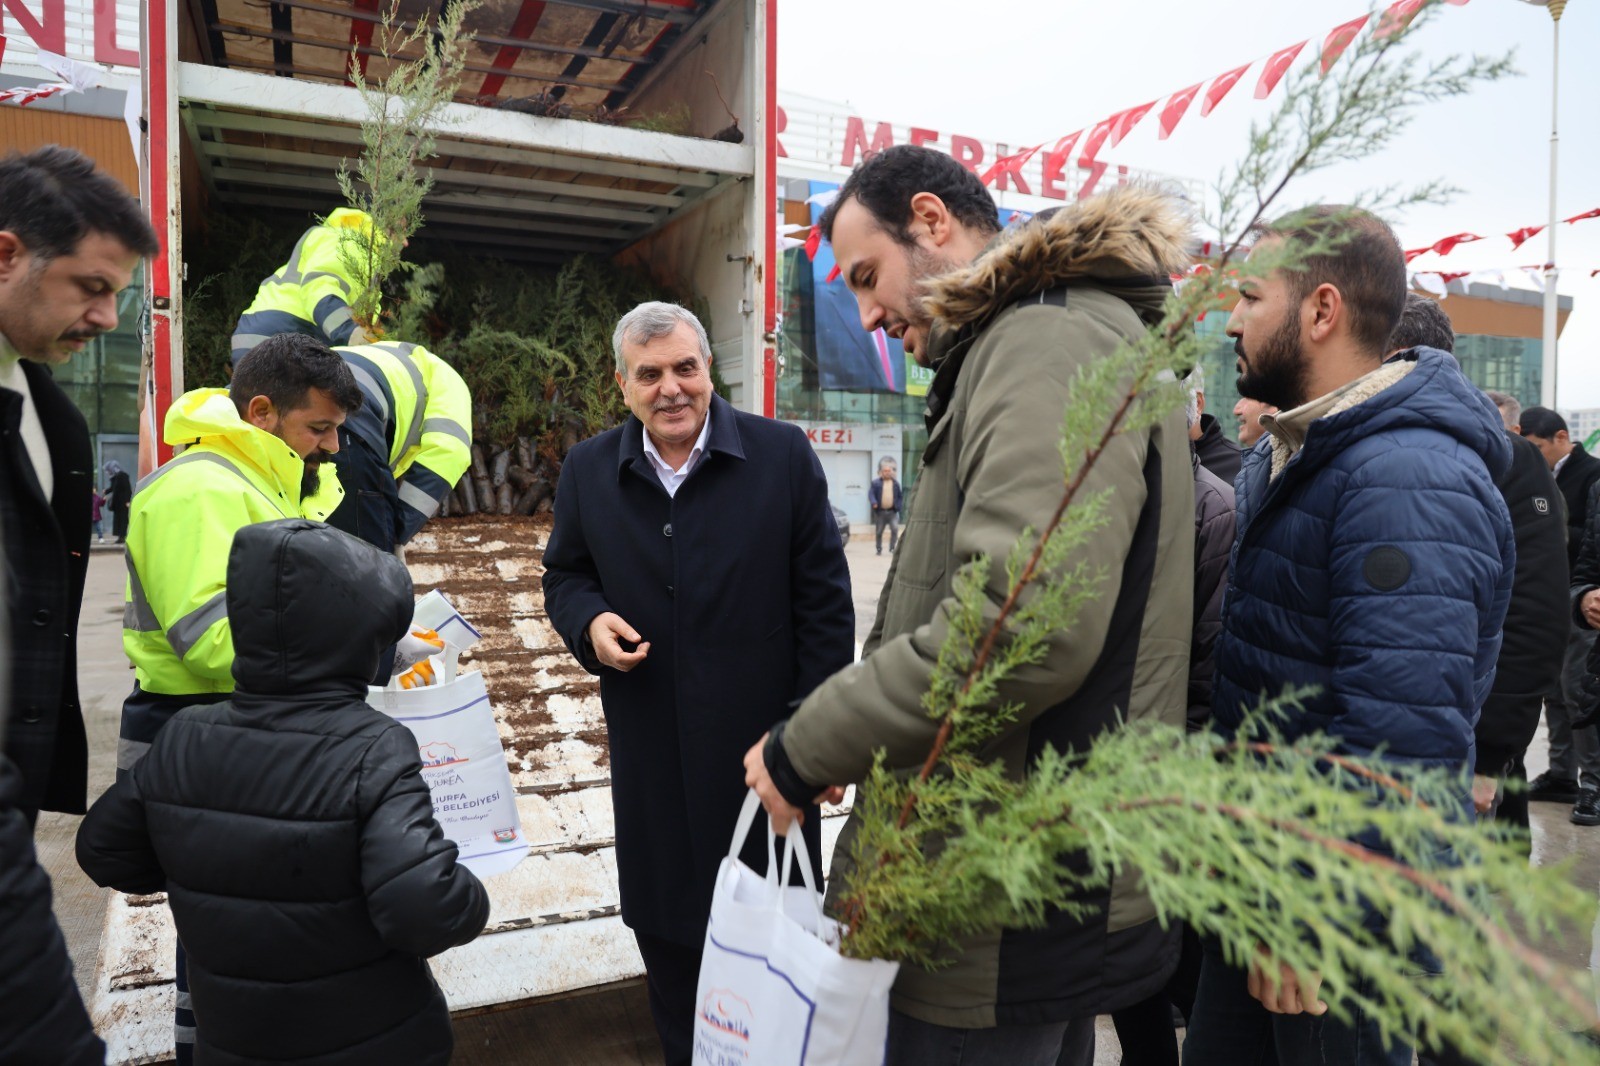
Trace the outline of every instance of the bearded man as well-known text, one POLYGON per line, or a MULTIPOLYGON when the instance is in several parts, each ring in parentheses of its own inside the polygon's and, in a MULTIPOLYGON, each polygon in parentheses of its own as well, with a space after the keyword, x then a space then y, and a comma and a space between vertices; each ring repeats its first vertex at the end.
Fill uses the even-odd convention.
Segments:
MULTIPOLYGON (((1240 730, 1260 697, 1294 685, 1313 690, 1277 722, 1287 742, 1318 730, 1332 737, 1340 754, 1382 757, 1394 776, 1436 767, 1458 776, 1460 818, 1468 814, 1475 723, 1490 690, 1515 568, 1512 524, 1496 482, 1512 460, 1498 412, 1446 352, 1421 345, 1388 355, 1407 291, 1404 255, 1388 225, 1355 207, 1311 208, 1263 229, 1247 263, 1227 332, 1236 339, 1239 393, 1280 409, 1259 419, 1271 441, 1248 452, 1236 484, 1237 536, 1216 660, 1213 719, 1225 736, 1240 730)), ((1185 1066, 1218 1066, 1273 1060, 1287 1066, 1335 1062, 1352 1066, 1404 1066, 1412 1061, 1412 1037, 1383 1031, 1358 1005, 1381 978, 1364 972, 1339 1015, 1319 998, 1319 976, 1294 972, 1261 952, 1245 972, 1208 946, 1183 1057, 1185 1066)), ((1388 914, 1364 901, 1364 926, 1380 943, 1389 937, 1388 914)), ((1421 945, 1404 971, 1438 972, 1438 961, 1421 945)), ((1370 833, 1356 842, 1382 853, 1385 841, 1370 833)))

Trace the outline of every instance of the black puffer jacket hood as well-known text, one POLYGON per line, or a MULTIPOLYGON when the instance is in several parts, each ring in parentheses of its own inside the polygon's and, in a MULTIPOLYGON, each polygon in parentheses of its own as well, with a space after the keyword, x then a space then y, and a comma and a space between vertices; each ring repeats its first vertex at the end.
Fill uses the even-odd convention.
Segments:
POLYGON ((241 694, 307 696, 352 695, 362 699, 384 653, 406 634, 413 612, 413 588, 407 569, 395 557, 322 523, 301 519, 288 519, 247 526, 236 533, 227 569, 227 604, 235 651, 233 674, 241 694))

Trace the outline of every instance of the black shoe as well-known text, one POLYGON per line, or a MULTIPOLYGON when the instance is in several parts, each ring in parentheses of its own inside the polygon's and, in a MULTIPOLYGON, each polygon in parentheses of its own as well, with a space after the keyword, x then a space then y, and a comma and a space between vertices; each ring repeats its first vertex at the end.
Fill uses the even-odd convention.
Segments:
POLYGON ((1600 789, 1589 787, 1581 788, 1570 816, 1571 823, 1582 826, 1600 826, 1600 789))
POLYGON ((1546 771, 1529 782, 1526 795, 1529 800, 1537 801, 1567 803, 1575 803, 1579 797, 1578 783, 1574 780, 1554 776, 1550 771, 1546 771))

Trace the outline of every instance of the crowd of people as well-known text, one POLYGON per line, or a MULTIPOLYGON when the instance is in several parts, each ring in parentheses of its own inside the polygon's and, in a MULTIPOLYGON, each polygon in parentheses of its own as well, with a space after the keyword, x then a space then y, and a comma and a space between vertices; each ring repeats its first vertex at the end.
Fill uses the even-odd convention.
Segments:
MULTIPOLYGON (((869 489, 878 552, 887 527, 893 563, 858 662, 849 573, 819 460, 799 428, 740 411, 714 393, 706 330, 684 307, 647 302, 615 325, 615 377, 632 417, 570 451, 561 472, 542 582, 548 616, 578 663, 598 677, 608 730, 621 910, 644 962, 650 1009, 668 1064, 692 1061, 695 991, 716 872, 749 787, 780 832, 802 832, 820 879, 820 813, 883 756, 894 769, 920 766, 939 728, 922 704, 947 634, 954 574, 986 555, 986 619, 1000 610, 1013 542, 1048 519, 1063 493, 1056 431, 1077 373, 1154 325, 1193 248, 1184 205, 1158 189, 1126 186, 1004 229, 980 179, 946 154, 903 145, 858 165, 820 220, 868 332, 882 328, 931 371, 926 445, 911 489, 886 462, 869 489)), ((1555 412, 1477 389, 1460 371, 1444 309, 1408 291, 1403 252, 1387 224, 1363 210, 1330 205, 1260 227, 1226 328, 1237 354, 1239 445, 1228 441, 1192 375, 1187 409, 1112 437, 1083 482, 1106 499, 1105 524, 1072 561, 1109 575, 1099 595, 997 694, 1019 712, 983 751, 1021 779, 1044 746, 1085 751, 1109 733, 1148 721, 1235 734, 1263 692, 1315 686, 1281 724, 1289 738, 1325 731, 1342 751, 1459 775, 1462 810, 1527 826, 1527 799, 1570 802, 1575 824, 1599 825, 1600 468, 1555 412), (1525 791, 1514 787, 1542 710, 1551 725, 1551 768, 1525 791)), ((166 891, 179 935, 176 1031, 180 1062, 447 1063, 452 1043, 448 1010, 425 959, 479 935, 489 898, 435 822, 411 734, 364 702, 367 685, 403 676, 420 685, 434 635, 411 626, 412 584, 397 553, 466 469, 472 416, 461 379, 424 349, 354 335, 349 282, 308 267, 357 219, 341 216, 309 231, 241 319, 230 386, 186 393, 166 416, 165 441, 184 450, 130 492, 124 644, 138 679, 123 709, 115 783, 81 823, 77 858, 94 881, 130 892, 166 891)), ((115 324, 115 297, 157 240, 134 200, 75 153, 50 148, 0 162, 0 486, 10 651, 0 775, 0 1062, 101 1063, 30 837, 38 810, 85 812, 87 751, 76 691, 75 634, 96 490, 87 431, 47 371, 115 324)), ((1417 1035, 1383 1030, 1359 1009, 1330 1011, 1316 983, 1261 952, 1246 969, 1156 911, 1132 874, 1050 912, 1038 928, 993 930, 950 945, 943 968, 903 967, 893 989, 887 1064, 1085 1064, 1093 1060, 1095 1016, 1113 1016, 1127 1064, 1177 1064, 1181 1021, 1186 1064, 1410 1064, 1417 1035)), ((831 893, 851 860, 854 814, 833 854, 831 893)), ((1408 965, 1437 974, 1441 961, 1419 947, 1408 965)), ((1368 928, 1381 939, 1388 915, 1367 903, 1368 928)), ((764 872, 766 850, 751 844, 741 858, 764 872)))

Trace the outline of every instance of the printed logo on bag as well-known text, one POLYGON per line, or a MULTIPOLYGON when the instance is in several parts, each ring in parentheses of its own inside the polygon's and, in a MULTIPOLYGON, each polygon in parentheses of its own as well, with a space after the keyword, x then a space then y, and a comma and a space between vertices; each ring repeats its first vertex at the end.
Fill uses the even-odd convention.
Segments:
POLYGON ((459 754, 454 746, 442 741, 431 741, 419 746, 419 753, 424 770, 467 763, 469 759, 459 754))
POLYGON ((700 1019, 714 1030, 748 1044, 753 1014, 749 1002, 726 989, 712 989, 708 993, 700 1009, 700 1019))
POLYGON ((517 838, 517 830, 514 826, 509 828, 497 829, 493 831, 494 840, 498 843, 513 843, 517 838))

